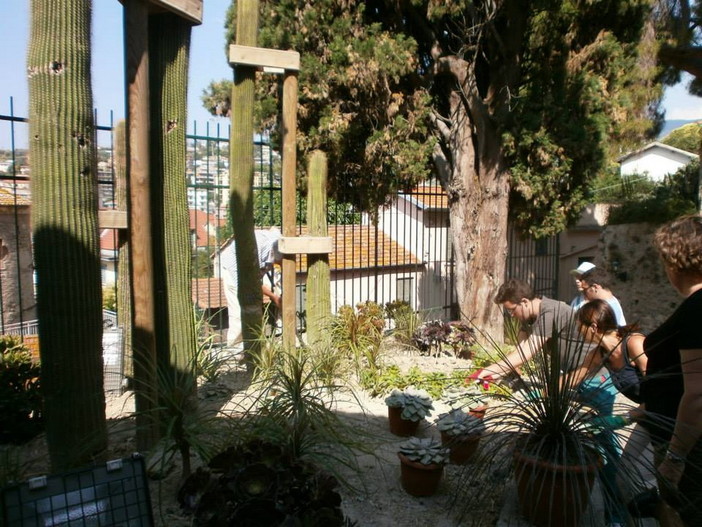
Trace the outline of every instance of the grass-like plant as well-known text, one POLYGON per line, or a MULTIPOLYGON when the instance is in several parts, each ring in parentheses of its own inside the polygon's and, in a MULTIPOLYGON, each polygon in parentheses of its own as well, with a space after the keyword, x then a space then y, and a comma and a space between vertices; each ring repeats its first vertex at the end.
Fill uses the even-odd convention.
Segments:
POLYGON ((330 378, 337 378, 318 368, 319 354, 310 353, 306 348, 288 349, 277 343, 271 353, 272 359, 269 369, 259 370, 251 388, 255 395, 241 411, 243 416, 237 423, 232 422, 234 435, 242 442, 262 437, 267 441, 278 446, 292 458, 304 460, 332 474, 345 484, 350 481, 347 474, 359 472, 356 456, 359 452, 373 454, 375 439, 363 433, 333 411, 341 394, 349 397, 361 408, 361 403, 350 390, 334 381, 330 383, 330 378))

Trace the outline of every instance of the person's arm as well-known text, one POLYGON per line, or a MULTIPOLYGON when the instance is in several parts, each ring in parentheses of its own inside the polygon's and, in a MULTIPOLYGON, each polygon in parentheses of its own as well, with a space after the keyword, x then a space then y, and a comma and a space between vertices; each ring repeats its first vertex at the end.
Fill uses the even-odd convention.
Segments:
POLYGON ((478 375, 479 379, 490 376, 495 380, 511 372, 532 358, 537 351, 541 350, 548 339, 542 335, 532 334, 524 340, 521 340, 517 345, 517 349, 502 359, 491 365, 485 367, 478 375))
POLYGON ((668 452, 658 468, 659 474, 674 486, 678 485, 685 466, 685 459, 702 434, 702 349, 682 349, 680 353, 684 392, 679 404, 673 435, 668 447, 668 452))
POLYGON ((281 296, 274 293, 271 288, 264 284, 262 284, 262 294, 270 299, 277 307, 281 308, 281 296))
POLYGON ((566 382, 571 386, 578 386, 582 381, 595 375, 602 368, 602 361, 599 355, 599 348, 595 346, 590 349, 590 350, 580 366, 568 372, 561 375, 559 381, 562 388, 566 382))
POLYGON ((648 358, 644 351, 643 344, 645 339, 644 335, 637 333, 629 337, 627 341, 627 352, 629 359, 635 363, 637 369, 645 375, 647 368, 647 364, 648 358))

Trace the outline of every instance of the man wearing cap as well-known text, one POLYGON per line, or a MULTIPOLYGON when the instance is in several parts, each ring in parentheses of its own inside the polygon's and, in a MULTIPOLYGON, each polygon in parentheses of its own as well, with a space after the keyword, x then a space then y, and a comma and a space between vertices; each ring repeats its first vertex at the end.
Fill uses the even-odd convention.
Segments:
POLYGON ((590 262, 582 262, 576 269, 572 269, 570 273, 574 278, 578 293, 576 297, 570 302, 570 306, 576 311, 585 303, 588 301, 585 297, 583 290, 581 279, 583 274, 595 268, 594 264, 590 262))
MULTIPOLYGON (((238 298, 238 276, 235 245, 233 239, 221 250, 220 259, 222 270, 221 276, 227 301, 229 324, 227 334, 227 345, 231 347, 240 344, 243 340, 241 317, 241 309, 238 298)), ((277 229, 273 228, 269 230, 255 230, 259 266, 262 277, 273 268, 273 264, 282 262, 282 256, 278 249, 278 244, 281 234, 277 229)), ((281 304, 281 297, 272 290, 273 281, 271 280, 269 285, 264 281, 262 285, 262 294, 267 297, 279 308, 281 304)))

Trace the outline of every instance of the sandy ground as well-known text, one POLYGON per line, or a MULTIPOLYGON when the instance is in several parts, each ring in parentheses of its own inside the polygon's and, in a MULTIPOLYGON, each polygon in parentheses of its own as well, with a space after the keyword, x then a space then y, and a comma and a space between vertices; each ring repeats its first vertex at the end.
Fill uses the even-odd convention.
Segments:
MULTIPOLYGON (((404 526, 429 526, 448 527, 462 525, 492 526, 497 525, 527 525, 518 520, 518 512, 505 503, 505 496, 510 496, 509 482, 493 480, 484 484, 494 486, 494 493, 472 513, 469 521, 458 522, 452 502, 461 471, 466 468, 447 465, 438 493, 433 497, 419 498, 408 495, 402 488, 400 482, 400 465, 397 456, 398 445, 405 439, 392 435, 388 430, 387 409, 383 399, 371 397, 359 389, 353 395, 349 392, 336 394, 336 412, 354 427, 373 437, 375 448, 373 455, 358 455, 359 473, 346 472, 349 481, 356 485, 356 490, 341 488, 343 509, 347 517, 359 527, 404 526)), ((199 392, 201 407, 218 408, 225 413, 236 412, 246 405, 249 377, 241 366, 235 364, 215 383, 202 386, 199 392)), ((134 419, 130 417, 134 407, 131 391, 121 395, 114 392, 108 394, 106 410, 110 426, 110 458, 127 457, 136 451, 134 432, 134 419)), ((176 501, 176 494, 180 479, 179 468, 175 466, 163 479, 149 481, 156 526, 178 527, 192 525, 191 518, 183 514, 176 501)), ((416 364, 421 370, 449 373, 455 369, 466 369, 471 365, 468 361, 447 356, 431 357, 396 353, 387 359, 405 371, 416 364)), ((25 472, 30 475, 36 475, 46 469, 46 452, 43 437, 38 437, 27 446, 25 472)), ((421 424, 418 436, 439 435, 434 422, 437 416, 449 408, 437 400, 432 417, 421 424)))

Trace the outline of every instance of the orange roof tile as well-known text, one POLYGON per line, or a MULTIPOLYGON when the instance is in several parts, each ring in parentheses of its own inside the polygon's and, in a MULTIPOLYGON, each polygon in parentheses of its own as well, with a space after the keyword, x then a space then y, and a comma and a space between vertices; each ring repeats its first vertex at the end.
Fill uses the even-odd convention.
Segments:
POLYGON ((192 280, 192 299, 196 306, 201 309, 226 307, 227 303, 221 278, 198 278, 192 280))
MULTIPOLYGON (((376 230, 372 225, 333 225, 328 227, 328 232, 333 244, 333 251, 329 256, 330 270, 335 271, 367 268, 386 267, 397 267, 423 264, 418 258, 380 230, 376 230)), ((307 258, 305 254, 297 257, 298 263, 297 267, 298 271, 307 272, 307 258)), ((303 227, 301 234, 306 234, 307 228, 303 227)))
POLYGON ((29 206, 32 201, 17 193, 14 193, 9 190, 4 188, 0 188, 0 205, 8 206, 12 206, 16 205, 21 206, 29 206))
POLYGON ((420 209, 448 209, 448 196, 441 186, 436 184, 429 185, 420 185, 407 193, 402 193, 399 195, 408 197, 411 201, 415 202, 420 209))

